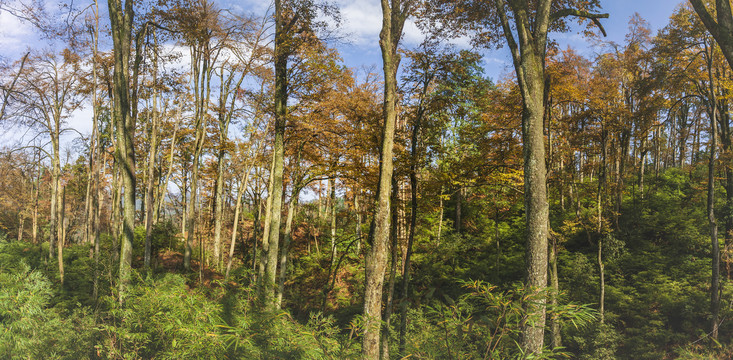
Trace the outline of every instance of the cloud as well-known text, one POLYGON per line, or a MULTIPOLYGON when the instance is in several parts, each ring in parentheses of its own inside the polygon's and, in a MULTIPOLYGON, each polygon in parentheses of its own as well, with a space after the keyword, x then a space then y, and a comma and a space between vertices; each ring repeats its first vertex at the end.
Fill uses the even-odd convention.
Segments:
POLYGON ((13 58, 25 50, 29 46, 33 45, 33 42, 36 41, 36 35, 32 26, 20 20, 6 11, 0 10, 0 46, 3 50, 4 55, 13 58))
POLYGON ((343 21, 341 31, 347 36, 348 40, 356 45, 378 44, 378 38, 382 23, 382 14, 381 7, 377 1, 360 0, 350 1, 339 0, 335 5, 340 8, 343 21))

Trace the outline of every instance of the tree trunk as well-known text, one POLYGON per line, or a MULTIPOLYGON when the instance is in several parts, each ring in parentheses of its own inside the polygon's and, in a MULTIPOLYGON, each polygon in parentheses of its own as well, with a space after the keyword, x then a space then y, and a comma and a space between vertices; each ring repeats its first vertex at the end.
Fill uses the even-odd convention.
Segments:
POLYGON ((124 236, 121 249, 119 275, 119 302, 123 303, 126 292, 126 288, 130 281, 132 258, 132 249, 134 237, 135 201, 135 158, 133 140, 135 128, 134 120, 130 112, 130 102, 129 85, 130 71, 129 72, 132 26, 134 14, 132 0, 124 0, 124 9, 121 0, 109 0, 108 4, 112 36, 113 40, 114 68, 113 110, 112 115, 115 124, 114 128, 117 140, 116 155, 125 190, 124 195, 124 209, 123 230, 124 236))
MULTIPOLYGON (((190 47, 192 60, 191 63, 194 82, 195 108, 194 120, 195 136, 194 149, 191 170, 191 181, 189 202, 190 206, 187 204, 188 213, 186 222, 187 234, 186 246, 184 254, 184 266, 187 270, 191 271, 191 254, 194 246, 196 210, 198 202, 198 182, 200 163, 204 145, 206 138, 206 132, 208 120, 208 106, 210 97, 211 83, 210 52, 208 38, 190 47)), ((200 267, 203 263, 203 254, 200 254, 200 267)))
POLYGON ((711 307, 711 337, 717 340, 718 336, 718 324, 720 304, 719 282, 720 258, 717 223, 715 216, 715 165, 717 146, 717 122, 716 117, 717 113, 716 108, 717 100, 712 72, 712 51, 705 42, 706 49, 707 69, 709 84, 709 95, 710 97, 708 106, 711 130, 709 150, 708 173, 708 177, 707 214, 710 232, 710 238, 712 246, 712 250, 711 254, 712 262, 711 285, 710 289, 711 307))
MULTIPOLYGON (((602 128, 601 160, 600 164, 598 181, 597 202, 597 220, 598 248, 597 259, 599 268, 600 280, 600 289, 599 304, 600 322, 604 324, 605 304, 605 269, 602 256, 603 246, 603 207, 605 184, 607 176, 606 166, 607 158, 607 143, 608 133, 605 127, 605 124, 601 124, 602 128)), ((642 164, 640 174, 643 174, 643 159, 646 152, 642 150, 642 164)), ((640 189, 642 186, 643 182, 640 178, 640 189)))
POLYGON ((384 101, 383 106, 384 126, 382 130, 379 171, 379 178, 374 215, 370 231, 369 242, 370 247, 366 257, 366 281, 364 301, 364 308, 365 328, 362 347, 362 358, 367 359, 379 359, 380 346, 381 312, 382 294, 387 253, 387 244, 389 236, 391 180, 393 173, 393 151, 395 127, 397 114, 396 107, 397 102, 396 93, 397 84, 396 75, 400 60, 397 49, 406 17, 409 12, 409 1, 406 5, 400 0, 381 0, 383 20, 380 36, 380 46, 382 55, 384 76, 384 101))
POLYGON ((359 198, 360 198, 359 194, 360 190, 355 188, 354 201, 354 210, 356 214, 356 225, 355 234, 357 238, 357 254, 361 254, 362 236, 362 215, 359 202, 359 198))
POLYGON ((292 238, 291 239, 293 221, 297 213, 300 193, 300 188, 295 185, 288 208, 288 214, 286 218, 286 222, 284 232, 283 246, 282 246, 279 265, 280 265, 277 291, 276 298, 276 308, 281 309, 284 290, 284 285, 287 274, 287 266, 288 254, 292 238))
POLYGON ((384 335, 381 341, 380 359, 389 359, 389 343, 391 332, 391 316, 393 312, 394 304, 394 293, 396 282, 396 277, 398 262, 398 255, 400 232, 400 215, 398 209, 400 205, 400 192, 399 183, 393 176, 392 183, 392 195, 391 204, 392 208, 391 213, 392 219, 390 229, 390 237, 391 241, 390 246, 391 253, 390 260, 390 270, 389 274, 387 299, 384 316, 384 335))
MULTIPOLYGON (((550 285, 552 288, 549 301, 552 306, 557 306, 559 293, 559 285, 557 263, 557 251, 558 253, 557 239, 553 236, 551 236, 551 241, 549 257, 549 263, 550 285)), ((551 339, 550 348, 554 349, 562 346, 561 329, 561 323, 557 315, 553 315, 550 319, 551 339)))
POLYGON ((733 68, 733 14, 731 11, 731 5, 729 0, 715 0, 714 11, 710 12, 702 0, 689 0, 705 26, 712 35, 720 47, 724 56, 728 62, 729 66, 733 68), (715 19, 711 13, 716 15, 715 19))
POLYGON ((269 246, 269 237, 271 218, 273 184, 274 154, 271 164, 268 182, 268 188, 267 192, 268 196, 266 200, 265 209, 265 215, 262 239, 262 247, 259 259, 258 275, 257 280, 258 292, 262 292, 263 281, 267 262, 267 258, 269 246))
POLYGON ((455 193, 454 197, 455 201, 455 207, 454 228, 457 233, 461 233, 462 212, 463 194, 463 187, 459 185, 459 187, 455 193))
POLYGON ((527 225, 526 263, 527 275, 526 280, 527 284, 538 296, 535 303, 527 305, 528 316, 536 316, 535 321, 522 323, 523 333, 522 346, 526 353, 540 353, 544 343, 545 305, 545 297, 541 294, 547 284, 547 264, 548 206, 546 190, 546 184, 545 153, 543 131, 543 87, 544 71, 541 57, 526 56, 530 58, 522 64, 524 95, 524 102, 522 118, 524 159, 525 209, 527 225))
POLYGON ((57 258, 60 280, 62 287, 64 283, 64 274, 63 249, 65 245, 65 188, 59 184, 60 189, 57 192, 57 217, 57 258))
POLYGON ((288 53, 286 47, 285 21, 282 0, 275 0, 275 49, 274 53, 275 73, 275 124, 273 152, 272 193, 272 206, 270 210, 270 218, 266 269, 262 280, 263 292, 262 296, 264 308, 270 310, 275 309, 275 284, 277 273, 277 263, 279 251, 280 231, 282 204, 283 189, 284 139, 286 122, 288 93, 287 80, 288 53))
POLYGON ((329 179, 330 199, 330 215, 329 213, 330 221, 330 231, 331 245, 331 249, 332 267, 336 260, 336 199, 335 180, 333 177, 329 179))
MULTIPOLYGON (((154 196, 154 190, 156 181, 155 176, 155 168, 157 152, 159 120, 158 111, 157 71, 158 67, 157 50, 153 54, 153 82, 151 126, 149 138, 150 152, 148 155, 146 184, 145 205, 145 223, 146 233, 144 243, 144 269, 149 270, 151 265, 152 249, 152 233, 155 217, 155 204, 157 203, 154 196)), ((155 41, 157 49, 157 38, 154 29, 152 35, 155 41)))
POLYGON ((515 15, 513 19, 519 43, 513 33, 503 0, 494 0, 495 8, 501 21, 504 34, 510 48, 523 102, 522 113, 522 135, 524 166, 524 181, 525 213, 527 226, 526 243, 526 285, 536 296, 532 302, 525 304, 526 317, 534 320, 521 323, 522 334, 521 347, 526 354, 539 354, 544 344, 545 310, 546 297, 543 292, 547 285, 547 257, 548 215, 549 211, 546 188, 546 170, 544 136, 545 70, 544 60, 546 55, 547 35, 550 19, 551 0, 542 0, 536 6, 532 25, 526 11, 526 4, 522 5, 518 2, 509 1, 509 5, 515 15))
MULTIPOLYGON (((225 162, 224 156, 225 156, 224 146, 222 142, 222 147, 219 151, 217 157, 217 174, 216 183, 214 221, 215 221, 214 228, 214 263, 217 270, 220 270, 222 265, 221 244, 221 232, 222 228, 224 203, 223 198, 224 193, 223 189, 224 185, 223 173, 225 162)), ((220 135, 220 140, 227 141, 226 136, 220 135)), ((228 123, 226 127, 228 129, 228 123)))

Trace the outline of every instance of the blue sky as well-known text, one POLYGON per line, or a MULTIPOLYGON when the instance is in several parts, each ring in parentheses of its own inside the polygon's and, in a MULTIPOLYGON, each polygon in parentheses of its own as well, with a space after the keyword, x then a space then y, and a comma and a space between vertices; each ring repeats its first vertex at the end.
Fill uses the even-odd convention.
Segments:
MULTIPOLYGON (((349 39, 350 44, 337 44, 348 67, 375 66, 378 70, 381 65, 378 43, 378 35, 381 24, 381 9, 379 0, 335 0, 336 4, 341 10, 344 21, 341 32, 349 39)), ((611 18, 601 20, 606 28, 609 36, 605 39, 622 43, 627 30, 627 22, 636 11, 650 23, 654 33, 666 24, 669 17, 680 1, 676 0, 602 0, 603 12, 608 12, 611 18)), ((10 59, 21 56, 27 47, 47 47, 36 35, 31 27, 6 13, 0 12, 0 55, 10 59)), ((594 54, 589 41, 576 32, 552 35, 558 40, 563 48, 571 46, 588 56, 594 54)), ((486 66, 488 75, 494 77, 505 71, 510 62, 506 49, 487 53, 486 66)), ((222 7, 230 6, 236 10, 245 12, 264 13, 268 7, 268 2, 259 0, 219 0, 222 7)), ((413 22, 407 22, 403 43, 404 47, 415 47, 423 37, 413 22)), ((103 1, 100 5, 102 11, 106 11, 106 5, 103 1)), ((47 0, 52 10, 55 0, 47 0)), ((76 6, 84 6, 77 0, 76 6)))
MULTIPOLYGON (((344 29, 345 33, 353 33, 353 45, 339 45, 343 57, 348 66, 355 67, 374 65, 377 70, 381 69, 380 51, 378 45, 378 35, 381 24, 381 9, 378 0, 358 0, 356 1, 338 1, 345 4, 349 4, 343 14, 345 19, 344 29)), ((609 13, 609 18, 601 20, 609 36, 603 40, 622 43, 627 32, 629 19, 637 12, 649 23, 653 34, 666 25, 670 16, 679 3, 687 0, 601 0, 602 12, 609 13)), ((484 63, 487 75, 496 80, 500 75, 513 70, 508 50, 502 49, 494 51, 486 52, 484 63)), ((590 41, 576 31, 566 33, 556 33, 550 35, 564 48, 571 46, 585 56, 592 57, 595 52, 590 41)), ((414 24, 408 22, 402 46, 411 47, 417 46, 422 38, 414 24)))
MULTIPOLYGON (((381 9, 379 0, 332 0, 341 10, 343 22, 340 32, 349 42, 336 44, 347 66, 354 68, 370 67, 376 72, 381 72, 381 61, 378 36, 381 25, 381 9)), ((628 28, 628 22, 632 15, 637 12, 650 23, 653 34, 666 25, 669 17, 680 2, 684 0, 602 0, 603 12, 609 13, 609 19, 601 19, 609 35, 605 40, 622 43, 628 28)), ((40 39, 31 26, 0 10, 0 58, 10 62, 19 59, 27 49, 41 49, 53 47, 52 45, 40 39)), ((495 80, 512 71, 510 58, 507 49, 485 52, 484 66, 488 76, 495 80)), ((592 57, 596 50, 591 46, 591 42, 576 31, 551 35, 564 48, 571 46, 586 57, 592 57)), ((263 14, 269 9, 269 2, 261 0, 213 0, 219 2, 222 8, 231 8, 236 12, 263 14)), ((413 22, 409 21, 405 27, 405 33, 402 44, 407 48, 416 47, 424 38, 413 22)), ((90 112, 88 109, 83 109, 71 121, 71 125, 84 134, 91 132, 90 112)), ((46 0, 47 9, 54 10, 59 8, 59 0, 46 0)), ((80 8, 92 3, 91 0, 75 0, 75 5, 80 8)), ((102 1, 100 7, 102 17, 106 17, 106 3, 102 1)))

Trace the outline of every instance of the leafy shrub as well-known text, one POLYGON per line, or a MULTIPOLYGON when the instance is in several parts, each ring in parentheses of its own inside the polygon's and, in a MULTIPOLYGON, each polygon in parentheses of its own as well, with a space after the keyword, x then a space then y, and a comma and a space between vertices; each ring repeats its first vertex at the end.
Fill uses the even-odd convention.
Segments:
MULTIPOLYGON (((463 286, 468 292, 460 296, 457 301, 447 298, 445 303, 441 302, 423 309, 412 310, 409 316, 406 352, 405 356, 418 359, 452 358, 461 359, 524 359, 525 355, 519 346, 521 323, 528 320, 526 306, 537 301, 542 294, 516 285, 511 290, 499 291, 497 287, 481 281, 465 282, 463 286)), ((554 314, 564 323, 571 323, 577 326, 582 326, 595 319, 595 311, 589 307, 570 304, 547 308, 548 317, 554 314)), ((549 349, 539 358, 553 358, 563 355, 559 349, 549 349)))
POLYGON ((65 316, 56 308, 48 308, 53 293, 50 282, 40 271, 32 270, 27 264, 22 264, 17 268, 9 271, 6 269, 0 273, 0 358, 7 359, 87 359, 92 357, 94 327, 93 318, 84 309, 78 308, 65 316))
POLYGON ((210 301, 194 290, 188 290, 183 277, 175 274, 167 274, 159 279, 145 281, 130 287, 124 305, 119 305, 113 297, 105 298, 110 309, 109 316, 101 327, 105 342, 97 347, 101 353, 110 358, 138 359, 147 358, 172 359, 193 358, 217 358, 226 354, 226 340, 220 333, 220 329, 226 325, 220 316, 221 306, 210 301))

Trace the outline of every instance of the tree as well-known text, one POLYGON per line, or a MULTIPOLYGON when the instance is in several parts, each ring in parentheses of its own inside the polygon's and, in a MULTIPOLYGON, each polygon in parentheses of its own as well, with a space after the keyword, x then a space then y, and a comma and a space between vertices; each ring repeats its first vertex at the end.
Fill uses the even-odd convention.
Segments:
MULTIPOLYGON (((546 190, 546 170, 543 125, 546 98, 545 87, 545 60, 549 31, 567 31, 566 18, 572 16, 591 20, 606 34, 598 19, 607 18, 608 14, 591 13, 599 6, 599 0, 562 2, 550 0, 541 0, 535 3, 521 0, 496 0, 489 2, 466 0, 458 3, 443 1, 428 4, 428 14, 445 14, 445 18, 431 16, 425 25, 441 34, 451 31, 459 35, 475 30, 474 42, 483 45, 496 44, 503 38, 510 50, 523 102, 522 111, 522 132, 524 160, 524 181, 525 211, 527 224, 526 243, 526 285, 538 291, 543 291, 547 284, 547 262, 548 206, 546 190), (450 26, 441 27, 442 23, 450 26)), ((529 305, 528 317, 523 325, 522 347, 526 353, 540 353, 544 342, 545 306, 544 297, 539 297, 538 303, 529 305)))
POLYGON ((285 149, 285 134, 289 116, 288 101, 291 87, 289 75, 292 70, 289 64, 290 59, 309 46, 320 46, 319 32, 323 32, 327 27, 326 21, 317 19, 320 12, 338 22, 338 13, 332 6, 309 0, 290 1, 286 0, 275 0, 275 6, 274 73, 275 78, 273 115, 274 119, 274 134, 272 152, 271 191, 268 192, 268 213, 266 214, 265 229, 266 238, 264 265, 262 276, 259 280, 261 287, 261 298, 266 309, 276 309, 276 284, 282 212, 283 180, 285 149))
POLYGON ((380 355, 381 307, 384 277, 387 255, 387 243, 389 238, 390 206, 391 183, 393 172, 393 150, 395 126, 397 114, 397 83, 396 76, 399 66, 400 58, 397 52, 403 29, 406 20, 412 10, 413 0, 381 0, 382 14, 382 29, 380 33, 380 47, 382 55, 384 78, 384 95, 383 110, 384 124, 382 129, 379 165, 379 179, 373 217, 368 242, 370 246, 366 258, 366 281, 364 303, 365 328, 362 349, 363 359, 379 359, 380 355))
POLYGON ((134 238, 135 206, 135 197, 136 185, 134 140, 135 124, 134 118, 131 113, 130 85, 130 63, 132 30, 134 15, 133 0, 108 0, 108 6, 113 44, 114 67, 113 80, 113 108, 112 115, 114 123, 114 132, 117 140, 115 152, 116 160, 119 165, 124 189, 124 200, 123 239, 120 253, 119 286, 119 301, 123 302, 130 279, 132 263, 132 249, 134 238))
POLYGON ((63 225, 62 220, 64 213, 62 202, 64 185, 61 179, 61 134, 72 130, 66 126, 66 119, 81 106, 82 95, 78 88, 81 75, 80 57, 66 48, 60 56, 54 53, 49 53, 30 57, 28 67, 22 67, 26 60, 21 63, 21 74, 18 92, 14 97, 14 116, 31 127, 40 128, 42 133, 48 136, 51 147, 50 152, 46 152, 51 160, 52 167, 51 208, 51 233, 49 247, 49 259, 53 254, 55 245, 61 282, 64 282, 63 249, 63 225))
POLYGON ((698 14, 705 27, 710 33, 720 47, 730 67, 733 67, 733 13, 731 10, 731 5, 730 0, 716 0, 710 11, 704 0, 689 0, 697 14, 698 14), (715 14, 717 18, 713 18, 711 12, 715 14))

